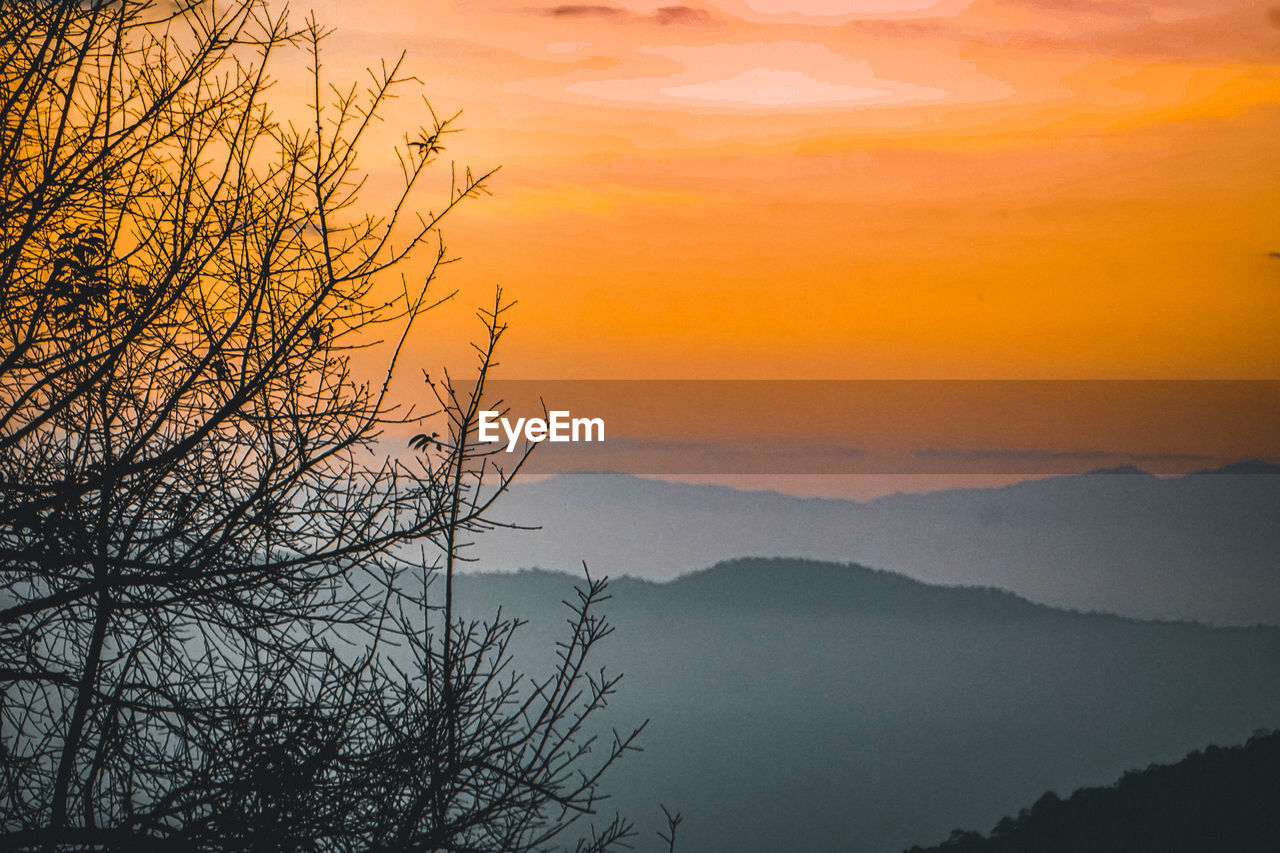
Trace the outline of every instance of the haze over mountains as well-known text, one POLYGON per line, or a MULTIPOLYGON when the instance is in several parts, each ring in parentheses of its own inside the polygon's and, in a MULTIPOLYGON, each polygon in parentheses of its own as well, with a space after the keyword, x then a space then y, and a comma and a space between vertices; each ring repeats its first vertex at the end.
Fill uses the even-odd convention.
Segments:
POLYGON ((516 650, 518 670, 547 671, 572 579, 552 571, 508 571, 536 566, 578 573, 582 562, 616 578, 608 611, 618 631, 598 661, 627 675, 617 703, 619 728, 649 717, 643 753, 625 762, 609 784, 618 809, 650 820, 638 849, 651 849, 659 802, 685 812, 681 848, 702 851, 895 851, 944 839, 953 827, 988 827, 1045 792, 1108 784, 1128 770, 1216 744, 1242 743, 1255 730, 1280 726, 1280 626, 1280 599, 1280 469, 1262 462, 1162 479, 1131 468, 979 489, 888 496, 865 502, 802 498, 615 475, 565 475, 518 485, 498 505, 499 517, 543 529, 485 533, 471 554, 486 571, 457 578, 460 607, 479 618, 497 608, 530 619, 516 650))
POLYGON ((797 498, 773 492, 745 492, 723 487, 683 484, 615 474, 562 475, 533 483, 518 483, 498 505, 498 518, 541 528, 535 531, 495 531, 481 537, 472 554, 485 571, 532 567, 574 570, 585 560, 597 572, 665 580, 732 557, 787 556, 861 563, 933 583, 993 586, 1054 606, 1143 618, 1196 620, 1218 625, 1280 624, 1280 475, 1280 468, 1261 461, 1173 478, 1159 478, 1131 468, 1023 482, 1006 487, 885 496, 868 502, 797 498))
MULTIPOLYGON (((652 850, 659 802, 684 812, 680 849, 703 851, 900 851, 914 844, 935 843, 956 826, 990 826, 1044 792, 1110 783, 1127 769, 1179 758, 1193 748, 1243 742, 1254 730, 1280 725, 1280 628, 1214 628, 1188 623, 1156 623, 1054 610, 993 589, 937 587, 878 570, 805 561, 752 559, 729 562, 664 583, 618 578, 606 612, 617 628, 594 663, 626 674, 612 720, 620 727, 651 717, 641 752, 620 765, 607 786, 616 797, 608 804, 647 821, 637 850, 652 850)), ((572 577, 548 572, 461 575, 456 582, 460 612, 481 619, 502 604, 505 613, 530 618, 515 647, 516 671, 548 672, 567 612, 560 602, 571 595, 572 577)))

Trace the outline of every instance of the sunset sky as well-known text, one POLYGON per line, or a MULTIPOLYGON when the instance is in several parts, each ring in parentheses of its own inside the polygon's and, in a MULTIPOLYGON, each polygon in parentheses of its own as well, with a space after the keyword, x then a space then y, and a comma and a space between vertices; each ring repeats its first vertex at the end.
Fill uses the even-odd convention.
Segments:
POLYGON ((1236 0, 847 0, 722 0, 683 7, 636 2, 578 5, 333 0, 315 10, 338 33, 327 48, 334 78, 403 49, 438 111, 465 111, 448 155, 481 169, 501 164, 492 196, 467 206, 446 228, 451 250, 463 257, 444 283, 463 288, 462 297, 415 340, 415 358, 439 360, 438 341, 463 335, 469 310, 500 282, 520 301, 504 356, 506 375, 526 377, 767 378, 1254 378, 1279 376, 1280 240, 1280 7, 1236 0))

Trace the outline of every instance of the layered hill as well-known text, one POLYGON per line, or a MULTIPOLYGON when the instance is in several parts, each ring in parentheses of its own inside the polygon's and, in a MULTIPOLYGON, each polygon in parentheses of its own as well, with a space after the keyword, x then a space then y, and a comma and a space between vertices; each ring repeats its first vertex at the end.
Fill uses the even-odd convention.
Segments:
POLYGON ((994 586, 1055 606, 1158 619, 1190 619, 1223 625, 1280 624, 1280 477, 1269 463, 1256 462, 1183 477, 1160 478, 1132 469, 1024 482, 1003 488, 950 490, 924 494, 889 496, 866 502, 797 498, 775 493, 666 482, 621 475, 566 475, 518 486, 497 505, 499 518, 542 528, 534 531, 496 531, 481 537, 474 552, 479 565, 490 571, 537 567, 572 571, 584 560, 601 572, 659 580, 672 578, 730 557, 791 556, 878 566, 932 583, 994 586))
MULTIPOLYGON (((614 582, 607 612, 617 629, 596 661, 626 676, 612 709, 619 727, 650 717, 642 754, 630 756, 608 785, 617 796, 605 806, 656 820, 659 802, 683 811, 682 849, 705 851, 894 851, 943 838, 955 826, 992 826, 1037 792, 1106 784, 1128 768, 1174 759, 1203 744, 1240 742, 1257 729, 1280 725, 1280 628, 1212 628, 1190 623, 1140 621, 1052 609, 994 589, 941 587, 865 567, 796 560, 735 560, 661 584, 625 577, 614 582)), ((549 671, 574 580, 563 573, 532 572, 464 575, 457 580, 460 610, 478 618, 496 610, 530 619, 515 648, 517 670, 534 673, 549 671)))

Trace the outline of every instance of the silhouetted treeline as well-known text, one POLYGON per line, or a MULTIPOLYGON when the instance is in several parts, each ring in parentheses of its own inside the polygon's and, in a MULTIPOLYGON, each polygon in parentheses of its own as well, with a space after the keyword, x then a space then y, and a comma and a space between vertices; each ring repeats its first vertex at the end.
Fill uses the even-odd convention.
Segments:
POLYGON ((1108 853, 1156 853, 1229 851, 1243 853, 1280 851, 1280 732, 1259 733, 1242 746, 1225 748, 1210 746, 1172 765, 1151 765, 1146 770, 1128 772, 1113 786, 1080 789, 1064 800, 1049 791, 1014 818, 1004 817, 986 838, 974 831, 955 830, 947 841, 933 848, 912 847, 907 853, 942 851, 949 853, 1059 853, 1108 853))

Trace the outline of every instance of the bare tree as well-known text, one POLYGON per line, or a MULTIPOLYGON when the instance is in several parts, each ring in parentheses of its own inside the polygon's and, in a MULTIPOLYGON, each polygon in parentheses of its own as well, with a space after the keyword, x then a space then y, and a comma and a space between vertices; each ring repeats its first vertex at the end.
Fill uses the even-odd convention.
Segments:
MULTIPOLYGON (((412 456, 386 453, 383 432, 420 419, 387 397, 401 348, 417 319, 435 303, 428 289, 447 257, 438 225, 462 200, 484 192, 488 174, 457 173, 440 207, 416 213, 421 179, 438 160, 453 120, 435 118, 402 140, 400 190, 382 217, 362 212, 357 152, 393 93, 411 84, 398 63, 383 66, 364 87, 327 88, 320 61, 324 31, 313 19, 296 28, 255 0, 155 4, 141 0, 5 0, 0 21, 0 697, 0 847, 136 849, 542 850, 597 809, 599 775, 634 743, 621 736, 587 769, 594 717, 617 682, 586 669, 586 656, 611 630, 597 615, 604 584, 590 579, 573 609, 559 668, 546 680, 529 682, 508 670, 513 621, 468 622, 453 612, 452 577, 467 536, 485 527, 488 507, 520 465, 499 471, 474 443, 475 418, 503 324, 501 295, 487 313, 476 375, 464 393, 446 379, 437 396, 449 433, 412 456), (307 50, 315 89, 310 119, 299 127, 275 120, 266 100, 274 54, 307 50), (380 373, 365 376, 352 355, 379 339, 386 354, 380 373), (421 258, 416 283, 407 274, 410 258, 421 258), (437 610, 432 577, 444 583, 437 610)), ((606 849, 631 832, 616 818, 581 842, 585 849, 606 849)))

